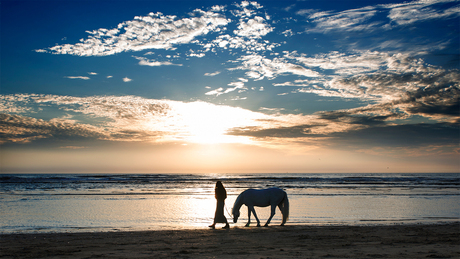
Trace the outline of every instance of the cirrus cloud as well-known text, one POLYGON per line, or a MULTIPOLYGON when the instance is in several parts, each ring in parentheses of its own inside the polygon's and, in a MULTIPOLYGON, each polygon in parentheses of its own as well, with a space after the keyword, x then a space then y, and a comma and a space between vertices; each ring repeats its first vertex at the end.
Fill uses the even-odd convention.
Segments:
POLYGON ((305 9, 297 11, 296 14, 301 15, 305 15, 315 26, 306 30, 310 32, 318 32, 325 33, 341 31, 343 32, 362 31, 373 31, 379 29, 390 29, 396 25, 401 26, 409 25, 418 22, 434 19, 450 18, 460 16, 460 6, 456 5, 448 8, 442 8, 442 5, 448 3, 458 3, 454 0, 422 0, 396 4, 385 4, 365 7, 337 12, 327 11, 319 11, 311 9, 305 9), (379 21, 371 21, 378 13, 386 13, 389 22, 379 21))

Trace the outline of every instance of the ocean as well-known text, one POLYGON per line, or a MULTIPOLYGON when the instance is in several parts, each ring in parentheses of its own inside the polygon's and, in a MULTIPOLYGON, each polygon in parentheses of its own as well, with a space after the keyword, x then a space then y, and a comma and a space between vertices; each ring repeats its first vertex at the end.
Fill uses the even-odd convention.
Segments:
MULTIPOLYGON (((212 223, 216 204, 214 196, 214 187, 217 180, 222 181, 227 191, 226 207, 225 211, 228 221, 232 222, 230 212, 237 197, 244 189, 278 187, 284 189, 288 195, 290 206, 290 216, 287 224, 308 225, 366 225, 411 224, 415 223, 430 224, 460 221, 460 173, 430 174, 361 174, 296 174, 284 173, 282 174, 4 174, 0 175, 0 233, 75 232, 190 229, 205 228, 212 223)), ((269 217, 270 208, 255 207, 262 226, 269 217)), ((247 208, 242 206, 239 221, 235 224, 231 223, 231 227, 243 227, 247 221, 247 208)), ((278 208, 271 225, 279 225, 282 218, 278 208)), ((253 227, 256 219, 251 217, 253 227)))

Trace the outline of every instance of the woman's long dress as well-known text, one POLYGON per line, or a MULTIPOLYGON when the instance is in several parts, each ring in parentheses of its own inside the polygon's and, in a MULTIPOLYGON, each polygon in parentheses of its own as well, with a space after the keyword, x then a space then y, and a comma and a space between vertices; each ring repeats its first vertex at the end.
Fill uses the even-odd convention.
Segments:
POLYGON ((224 214, 224 210, 225 200, 227 196, 226 194, 226 190, 224 189, 216 189, 216 193, 215 194, 217 201, 216 211, 215 214, 214 219, 214 223, 227 223, 227 220, 224 214))

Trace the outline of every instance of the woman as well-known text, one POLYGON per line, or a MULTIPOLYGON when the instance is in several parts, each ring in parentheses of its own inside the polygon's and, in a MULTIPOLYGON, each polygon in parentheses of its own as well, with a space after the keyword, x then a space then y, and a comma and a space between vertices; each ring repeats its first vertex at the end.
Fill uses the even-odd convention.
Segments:
POLYGON ((217 181, 216 183, 215 192, 215 197, 217 201, 217 205, 214 218, 213 224, 208 227, 215 228, 215 223, 225 223, 227 224, 223 227, 225 228, 229 228, 229 225, 227 220, 224 214, 224 210, 225 200, 227 196, 226 191, 221 181, 217 181))

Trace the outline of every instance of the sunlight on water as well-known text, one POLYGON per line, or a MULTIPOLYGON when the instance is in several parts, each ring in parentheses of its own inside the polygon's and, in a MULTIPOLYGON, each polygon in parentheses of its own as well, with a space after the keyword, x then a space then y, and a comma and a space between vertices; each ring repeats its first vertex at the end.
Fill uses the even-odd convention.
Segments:
POLYGON ((150 196, 146 195, 105 197, 101 196, 90 196, 82 195, 76 196, 60 197, 56 199, 45 197, 17 200, 9 199, 4 201, 3 205, 16 204, 15 207, 3 208, 0 218, 2 229, 6 231, 18 228, 23 230, 38 229, 54 231, 58 228, 89 230, 93 228, 110 230, 117 229, 146 229, 200 227, 204 227, 212 223, 215 207, 215 198, 211 197, 189 195, 163 196, 150 196))

